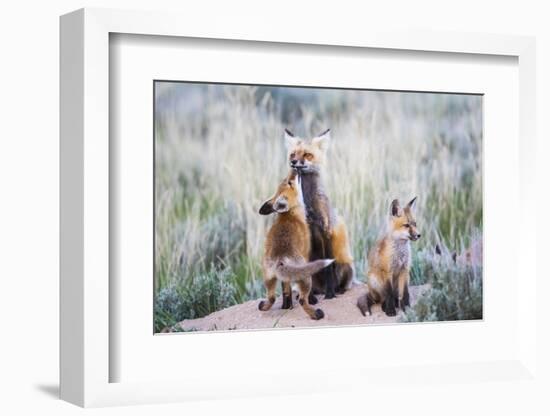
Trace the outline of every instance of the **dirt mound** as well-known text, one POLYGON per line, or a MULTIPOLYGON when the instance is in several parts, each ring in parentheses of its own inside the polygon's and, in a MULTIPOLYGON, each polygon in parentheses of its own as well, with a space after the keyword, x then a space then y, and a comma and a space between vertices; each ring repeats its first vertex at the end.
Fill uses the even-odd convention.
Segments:
MULTIPOLYGON (((320 295, 319 302, 316 306, 324 311, 326 317, 317 321, 311 319, 307 316, 298 303, 294 301, 294 309, 281 309, 282 296, 279 296, 271 311, 263 312, 258 309, 259 300, 250 301, 215 312, 202 318, 181 321, 174 330, 194 331, 231 330, 275 328, 288 328, 330 326, 396 323, 401 312, 395 317, 389 317, 381 310, 379 305, 374 305, 371 316, 364 317, 356 306, 357 298, 366 292, 366 286, 358 283, 344 294, 332 299, 326 300, 320 295)), ((421 293, 427 289, 428 285, 409 287, 411 302, 411 306, 415 303, 421 293)))

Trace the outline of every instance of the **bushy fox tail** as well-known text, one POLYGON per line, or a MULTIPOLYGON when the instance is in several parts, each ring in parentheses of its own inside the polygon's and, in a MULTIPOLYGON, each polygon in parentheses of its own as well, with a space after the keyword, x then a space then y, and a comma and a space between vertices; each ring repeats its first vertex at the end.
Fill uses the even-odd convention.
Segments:
POLYGON ((277 273, 281 275, 281 277, 291 277, 298 278, 311 276, 334 262, 334 259, 322 259, 304 263, 297 263, 293 261, 288 259, 284 259, 277 264, 276 269, 277 273))

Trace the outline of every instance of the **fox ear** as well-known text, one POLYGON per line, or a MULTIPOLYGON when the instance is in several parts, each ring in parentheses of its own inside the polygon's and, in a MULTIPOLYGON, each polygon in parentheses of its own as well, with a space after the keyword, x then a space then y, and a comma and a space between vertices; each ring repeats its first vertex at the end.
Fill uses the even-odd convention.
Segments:
POLYGON ((396 217, 400 216, 400 205, 398 200, 396 199, 392 201, 391 206, 391 210, 390 208, 391 215, 396 217))
POLYGON ((417 197, 416 196, 407 204, 407 208, 411 210, 415 208, 414 207, 416 202, 417 197))
POLYGON ((318 146, 322 151, 326 151, 328 149, 330 142, 330 129, 328 129, 323 132, 317 136, 312 139, 312 143, 318 146))
POLYGON ((285 128, 284 134, 286 146, 288 150, 292 148, 297 144, 298 140, 294 134, 289 130, 285 128))
POLYGON ((259 214, 262 215, 268 215, 274 212, 272 199, 268 199, 270 200, 265 201, 261 207, 259 211, 259 214))

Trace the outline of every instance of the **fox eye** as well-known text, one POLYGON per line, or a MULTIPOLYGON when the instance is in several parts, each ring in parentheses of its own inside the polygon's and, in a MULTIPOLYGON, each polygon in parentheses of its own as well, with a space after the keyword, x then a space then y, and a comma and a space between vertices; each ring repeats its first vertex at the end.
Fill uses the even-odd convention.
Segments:
POLYGON ((305 159, 310 160, 314 157, 313 156, 311 153, 305 153, 304 156, 305 159))
POLYGON ((294 158, 295 156, 295 152, 294 152, 290 154, 290 158, 294 158))
POLYGON ((287 184, 289 186, 292 188, 292 182, 290 181, 288 181, 287 184))
POLYGON ((403 224, 404 227, 409 228, 410 228, 410 224, 403 224))

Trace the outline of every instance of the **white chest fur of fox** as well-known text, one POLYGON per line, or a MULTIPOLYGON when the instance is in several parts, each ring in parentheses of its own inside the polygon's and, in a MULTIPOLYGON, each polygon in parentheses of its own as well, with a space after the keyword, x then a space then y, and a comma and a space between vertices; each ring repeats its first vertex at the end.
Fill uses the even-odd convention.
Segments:
POLYGON ((392 275, 395 276, 402 272, 405 269, 409 270, 410 266, 411 251, 410 244, 409 240, 397 240, 393 242, 393 254, 391 263, 392 275))

